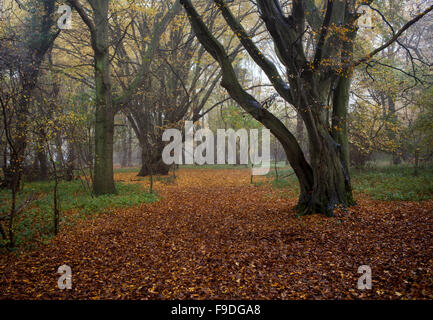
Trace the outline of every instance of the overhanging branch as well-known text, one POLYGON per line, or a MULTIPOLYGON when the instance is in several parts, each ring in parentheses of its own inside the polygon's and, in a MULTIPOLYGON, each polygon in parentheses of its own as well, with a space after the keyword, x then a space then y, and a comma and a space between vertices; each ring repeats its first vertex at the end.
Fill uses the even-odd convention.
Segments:
POLYGON ((368 61, 374 56, 388 47, 393 43, 398 40, 399 37, 414 24, 424 17, 427 14, 433 10, 433 5, 429 7, 424 11, 408 22, 392 37, 384 44, 371 52, 362 58, 356 61, 352 64, 353 67, 358 66, 358 65, 368 61))

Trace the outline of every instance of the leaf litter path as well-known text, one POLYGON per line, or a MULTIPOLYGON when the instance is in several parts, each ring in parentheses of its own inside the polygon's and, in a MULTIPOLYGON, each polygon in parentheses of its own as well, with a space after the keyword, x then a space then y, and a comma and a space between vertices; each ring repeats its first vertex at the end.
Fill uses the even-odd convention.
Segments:
MULTIPOLYGON (((49 244, 31 252, 24 252, 17 256, 13 254, 0 257, 0 297, 10 299, 264 299, 398 299, 433 298, 433 200, 420 203, 375 201, 358 197, 358 205, 334 218, 326 218, 319 215, 297 218, 291 209, 296 203, 296 195, 273 189, 268 185, 256 186, 249 184, 249 170, 220 170, 182 169, 174 185, 158 181, 155 186, 162 198, 159 202, 119 211, 111 214, 102 214, 69 228, 64 227, 61 234, 49 244), (73 290, 62 291, 57 288, 57 268, 65 263, 72 267, 73 290), (359 265, 368 265, 372 268, 373 289, 364 291, 357 290, 358 269, 359 265)), ((131 181, 137 180, 134 173, 116 174, 116 180, 131 181)))

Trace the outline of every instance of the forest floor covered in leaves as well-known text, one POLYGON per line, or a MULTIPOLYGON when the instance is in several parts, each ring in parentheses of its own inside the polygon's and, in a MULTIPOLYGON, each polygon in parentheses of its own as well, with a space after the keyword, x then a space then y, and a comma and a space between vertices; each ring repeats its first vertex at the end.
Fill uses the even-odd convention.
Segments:
MULTIPOLYGON (((296 203, 296 191, 273 188, 272 184, 262 183, 250 184, 250 171, 246 169, 233 170, 181 169, 175 182, 162 178, 154 184, 160 197, 159 201, 96 215, 71 226, 64 226, 60 235, 35 250, 0 255, 0 298, 15 299, 355 299, 433 299, 433 199, 418 202, 400 201, 380 201, 359 193, 356 195, 357 205, 333 218, 316 215, 298 218, 292 208, 296 203), (72 268, 72 290, 60 291, 57 286, 57 268, 65 264, 72 268), (362 265, 369 265, 372 270, 372 290, 361 291, 357 289, 358 269, 362 265)), ((116 181, 149 184, 137 178, 135 172, 116 173, 116 181)))

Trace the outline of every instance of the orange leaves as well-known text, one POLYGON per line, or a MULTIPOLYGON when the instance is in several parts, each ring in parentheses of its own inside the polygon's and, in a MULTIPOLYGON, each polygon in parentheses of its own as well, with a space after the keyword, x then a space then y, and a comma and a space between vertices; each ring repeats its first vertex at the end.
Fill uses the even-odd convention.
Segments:
MULTIPOLYGON (((154 187, 162 198, 159 202, 132 207, 109 215, 101 215, 65 231, 49 245, 41 247, 38 251, 0 257, 0 290, 2 298, 37 299, 303 299, 354 299, 359 298, 406 299, 433 298, 432 279, 433 202, 386 202, 358 199, 358 206, 339 211, 334 219, 319 215, 297 218, 291 209, 296 203, 296 197, 288 198, 267 184, 256 186, 249 185, 250 170, 246 169, 230 170, 180 169, 176 182, 169 185, 157 180, 154 187), (72 267, 73 289, 68 292, 58 291, 56 268, 65 263, 72 267), (358 266, 368 264, 372 267, 373 291, 357 291, 358 266)), ((138 180, 134 173, 116 174, 116 179, 127 182, 148 184, 147 179, 138 180)))

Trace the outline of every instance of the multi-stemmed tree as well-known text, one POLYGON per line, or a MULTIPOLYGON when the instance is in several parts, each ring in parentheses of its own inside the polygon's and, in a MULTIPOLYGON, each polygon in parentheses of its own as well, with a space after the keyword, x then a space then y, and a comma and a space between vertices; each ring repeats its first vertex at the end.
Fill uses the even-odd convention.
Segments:
POLYGON ((206 25, 191 0, 181 0, 197 37, 207 51, 219 64, 222 70, 222 85, 239 105, 270 130, 281 143, 289 161, 299 181, 301 192, 299 198, 298 209, 301 214, 320 212, 331 216, 335 208, 340 205, 347 206, 353 204, 353 200, 348 163, 348 151, 346 117, 351 77, 355 67, 367 61, 396 41, 403 32, 432 10, 433 6, 429 7, 407 23, 376 49, 362 57, 355 57, 354 44, 358 32, 357 20, 360 16, 359 4, 370 5, 374 0, 360 2, 355 0, 332 0, 322 1, 323 9, 316 6, 316 0, 294 0, 284 6, 279 0, 257 0, 256 4, 258 13, 274 43, 275 51, 280 63, 284 68, 286 74, 280 74, 276 66, 254 42, 254 37, 237 20, 230 9, 229 1, 221 0, 214 0, 225 20, 256 64, 262 69, 279 95, 296 109, 302 118, 308 134, 311 162, 307 161, 295 137, 280 120, 263 106, 241 86, 231 62, 225 50, 206 25), (314 34, 312 49, 307 52, 305 48, 305 34, 310 31, 314 34))
POLYGON ((154 54, 161 36, 172 19, 179 11, 180 7, 177 1, 165 8, 159 8, 166 13, 158 16, 150 35, 150 41, 140 60, 138 71, 134 78, 128 83, 120 94, 115 95, 112 89, 111 58, 110 51, 112 43, 110 36, 110 0, 87 0, 87 4, 91 9, 91 15, 88 14, 87 9, 79 0, 67 0, 78 13, 90 32, 90 41, 93 52, 94 62, 96 103, 95 122, 95 159, 93 181, 93 191, 96 195, 116 193, 114 182, 113 164, 114 117, 131 99, 135 92, 145 82, 149 62, 154 54))
MULTIPOLYGON (((198 41, 194 40, 194 35, 185 17, 179 15, 167 29, 165 40, 160 41, 158 49, 149 65, 149 70, 144 83, 124 110, 134 131, 142 150, 142 167, 138 176, 145 176, 149 174, 149 165, 151 165, 154 174, 168 174, 169 166, 162 162, 162 152, 166 143, 161 139, 165 129, 175 127, 182 128, 184 120, 197 121, 207 112, 203 110, 210 98, 216 97, 215 89, 221 77, 218 65, 206 55, 205 51, 198 41), (147 163, 146 159, 150 160, 151 164, 147 163)), ((225 46, 230 53, 230 57, 233 61, 240 51, 234 35, 227 35, 227 26, 217 22, 218 12, 209 2, 203 3, 207 23, 212 25, 217 38, 221 39, 225 42, 225 46)), ((135 54, 140 50, 143 34, 146 29, 147 19, 136 19, 134 27, 137 31, 135 37, 130 36, 136 50, 128 50, 122 44, 118 50, 122 55, 121 60, 127 62, 122 64, 119 74, 135 73, 135 54)), ((247 10, 239 13, 240 19, 247 19, 251 13, 247 10)), ((254 22, 257 27, 260 23, 254 22)))

